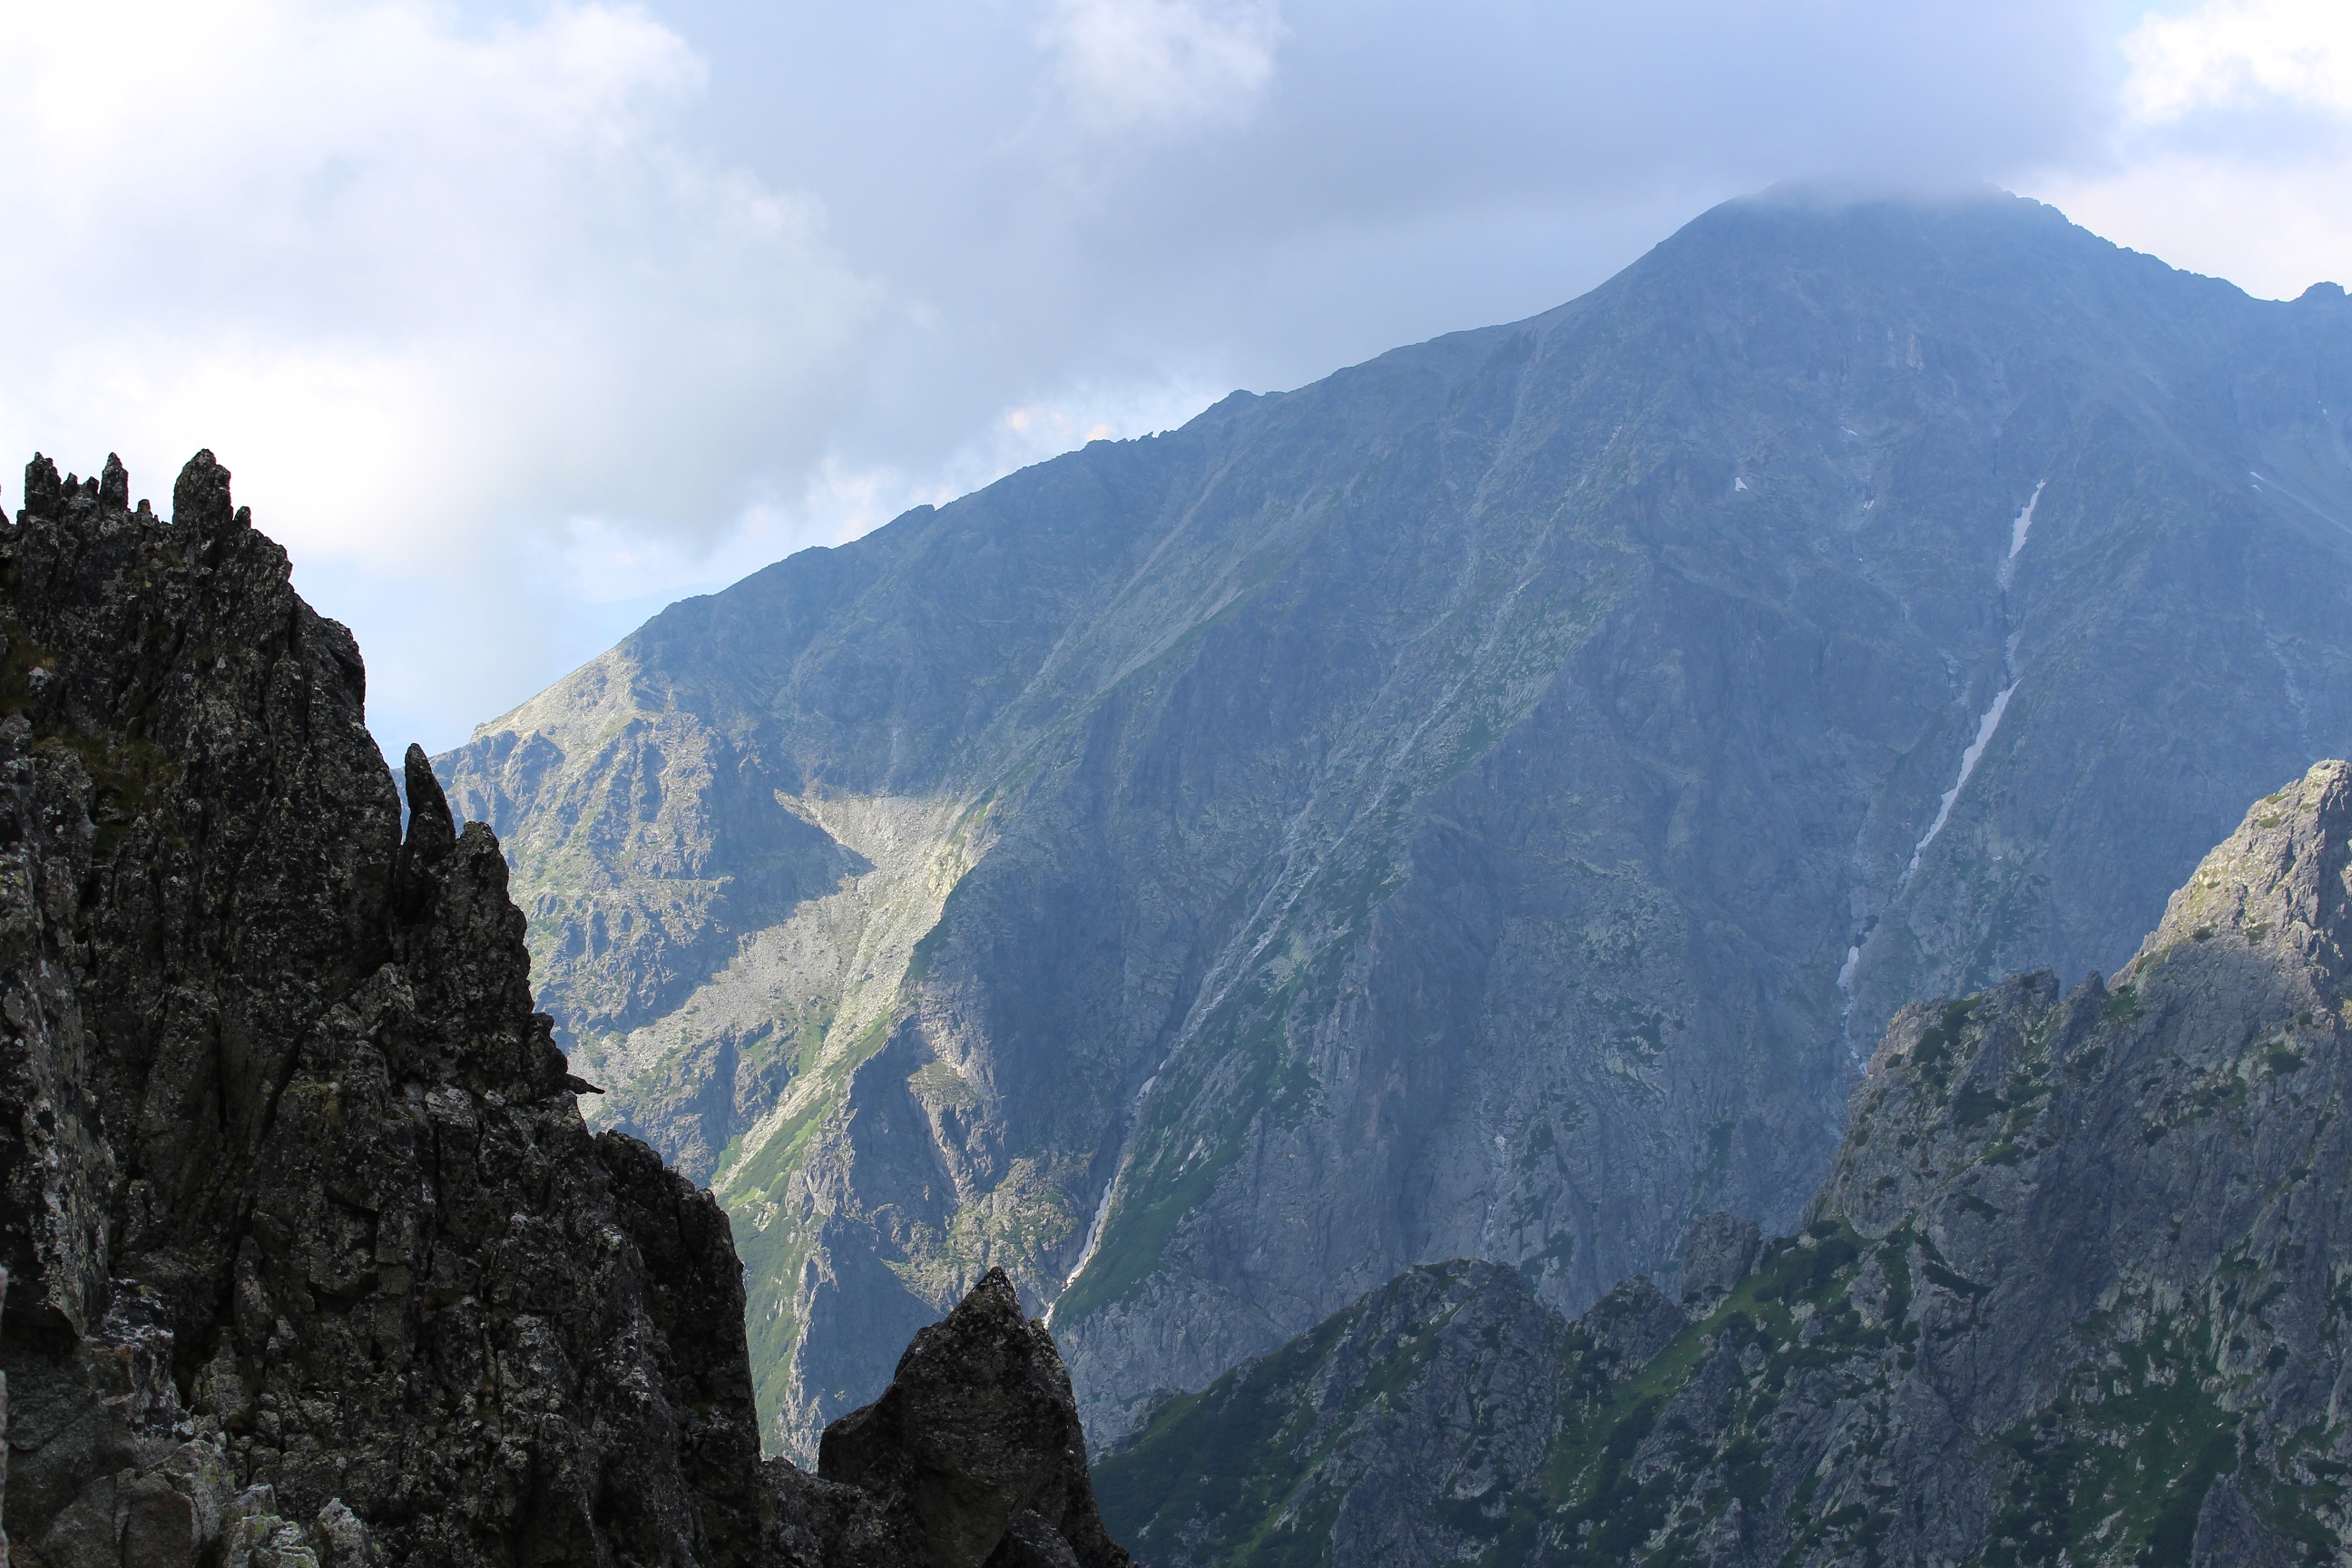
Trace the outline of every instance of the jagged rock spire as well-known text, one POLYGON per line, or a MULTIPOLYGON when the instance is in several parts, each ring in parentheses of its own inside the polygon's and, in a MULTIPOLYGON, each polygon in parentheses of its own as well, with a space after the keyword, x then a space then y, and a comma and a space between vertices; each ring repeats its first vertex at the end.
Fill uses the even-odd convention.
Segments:
POLYGON ((109 452, 98 483, 98 502, 101 512, 126 512, 130 507, 128 473, 118 455, 109 452))
POLYGON ((2119 980, 2146 969, 2164 954, 2187 943, 2283 944, 2341 979, 2352 966, 2352 763, 2326 759, 2313 765, 2303 778, 2254 804, 2237 830, 2207 856, 2190 879, 2171 896, 2162 921, 2119 980))
POLYGON ((236 525, 241 514, 233 507, 230 489, 231 472, 216 461, 211 449, 200 449, 184 467, 173 486, 172 521, 175 526, 211 534, 236 525))
POLYGON ((46 517, 55 515, 61 501, 62 483, 55 462, 37 451, 24 470, 24 510, 28 517, 46 517))
POLYGON ((821 1478, 856 1486, 877 1499, 930 1568, 976 1568, 1007 1562, 1070 1564, 1076 1568, 1128 1568, 1130 1559, 1108 1536, 1097 1510, 1080 1423, 1066 1372, 1046 1330, 1024 1316, 1015 1289, 1002 1268, 992 1268, 946 1319, 919 1331, 898 1363, 891 1385, 877 1401, 840 1418, 824 1433, 820 1453, 821 1478))
POLYGON ((411 858, 428 865, 438 862, 454 847, 457 837, 453 815, 423 746, 413 742, 406 750, 404 761, 404 784, 410 815, 404 847, 411 858))

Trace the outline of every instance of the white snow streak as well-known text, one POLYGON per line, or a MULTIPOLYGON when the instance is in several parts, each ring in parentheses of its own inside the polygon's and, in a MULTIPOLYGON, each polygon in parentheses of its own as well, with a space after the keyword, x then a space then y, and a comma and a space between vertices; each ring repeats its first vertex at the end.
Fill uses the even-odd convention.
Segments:
POLYGON ((2012 560, 2021 552, 2027 541, 2039 499, 2047 484, 2047 479, 2038 483, 2035 490, 2013 523, 2012 542, 2009 555, 2012 560))
POLYGON ((1958 795, 1975 769, 1998 728, 2019 682, 2013 681, 2000 691, 1981 719, 1975 739, 1964 752, 1958 778, 1943 795, 1937 815, 1917 845, 1898 886, 1898 893, 1917 872, 1924 851, 1946 826, 1958 795))
POLYGON ((2039 499, 2048 481, 2044 479, 2037 485, 2032 496, 2013 522, 2011 544, 2000 574, 2002 588, 2007 588, 2014 574, 2016 561, 2027 542, 2039 499))
MULTIPOLYGON (((2009 679, 1981 716, 1973 740, 1964 752, 1956 780, 1942 795, 1934 818, 1917 842, 1894 892, 1898 900, 1919 870, 1925 852, 1947 826, 1958 799, 2000 727, 2009 703, 2022 679, 2015 671, 2023 628, 2021 623, 2011 631, 2004 643, 2003 669, 2009 679)), ((2017 563, 2029 540, 2039 501, 2049 480, 2039 481, 2013 521, 2010 548, 1998 574, 2003 594, 2010 588, 2017 563)), ((1849 1017, 1853 1005, 1853 989, 1864 946, 1871 938, 1873 927, 1866 927, 1847 952, 1837 976, 1837 986, 1844 1001, 1844 1017, 1849 1017)), ((1849 1047, 1860 1060, 1862 1053, 1848 1037, 1849 1047)))
MULTIPOLYGON (((1066 1292, 1091 1260, 1099 1246, 1108 1213, 1125 1161, 1123 1152, 1119 1166, 1115 1166, 1102 1194, 1078 1259, 1065 1279, 1062 1289, 1066 1292)), ((1136 1093, 1130 1113, 1130 1128, 1139 1117, 1145 1100, 1158 1080, 1156 1073, 1147 1079, 1136 1093)), ((1046 1310, 1045 1321, 1051 1323, 1056 1301, 1046 1310)))

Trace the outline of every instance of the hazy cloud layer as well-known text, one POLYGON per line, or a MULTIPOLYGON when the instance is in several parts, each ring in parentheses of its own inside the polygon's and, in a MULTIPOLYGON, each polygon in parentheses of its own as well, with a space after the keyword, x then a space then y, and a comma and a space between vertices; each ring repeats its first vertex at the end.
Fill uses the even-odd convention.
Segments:
POLYGON ((1056 59, 1057 73, 1077 122, 1088 131, 1174 132, 1245 120, 1273 73, 1275 49, 1283 29, 1272 0, 1230 0, 1204 5, 1187 0, 1056 0, 1037 36, 1056 59))
POLYGON ((1788 177, 1853 177, 1927 187, 1990 177, 2048 196, 2115 237, 2273 294, 2352 271, 2352 29, 2320 0, 2217 0, 2129 16, 2103 0, 1667 0, 1640 6, 1498 0, 900 0, 888 6, 274 0, 36 6, 0 0, 0 194, 14 219, 0 273, 12 329, 0 447, 86 469, 119 447, 142 493, 161 495, 189 450, 213 446, 321 606, 354 623, 369 653, 378 733, 445 745, 603 646, 660 602, 1090 438, 1173 424, 1234 385, 1290 385, 1402 342, 1545 309, 1587 288, 1713 200, 1788 177))

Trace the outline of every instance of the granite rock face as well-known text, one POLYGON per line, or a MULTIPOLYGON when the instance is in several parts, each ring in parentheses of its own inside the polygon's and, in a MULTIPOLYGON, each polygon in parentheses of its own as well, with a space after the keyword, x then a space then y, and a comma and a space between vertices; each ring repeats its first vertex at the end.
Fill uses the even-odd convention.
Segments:
POLYGON ((919 1557, 939 1568, 1027 1567, 1124 1568, 1129 1558, 1106 1533, 1094 1500, 1086 1445, 1066 1372, 1045 1329, 1024 1316, 1017 1295, 1002 1270, 992 1270, 948 1319, 918 1333, 881 1399, 833 1423, 821 1440, 820 1475, 866 1490, 920 1534, 919 1557))
POLYGON ((1844 1146, 1797 1235, 1773 1242, 1727 1293, 1700 1292, 1656 1354, 1591 1379, 1589 1319, 1492 1341, 1448 1362, 1402 1349, 1452 1332, 1442 1302, 1423 1302, 1335 1388, 1285 1384, 1279 1371, 1353 1331, 1346 1317, 1158 1415, 1097 1477, 1112 1521, 1153 1564, 1327 1561, 1340 1567, 1444 1561, 1741 1565, 1929 1563, 2161 1564, 2253 1568, 2342 1562, 2352 1550, 2352 1142, 2342 1111, 2352 1085, 2352 766, 2329 761, 2260 804, 2171 900, 2161 923, 2110 985, 2095 975, 2067 993, 2046 973, 1898 1014, 1858 1090, 1844 1146), (1354 1401, 1368 1429, 1412 1435, 1425 1474, 1460 1479, 1435 1494, 1397 1488, 1348 1447, 1301 1440, 1320 1411, 1354 1401), (1252 1493, 1207 1496, 1182 1488, 1200 1452, 1236 1428, 1265 1433, 1252 1493), (1532 1415, 1506 1396, 1524 1385, 1567 1390, 1532 1415), (1266 1411, 1236 1424, 1239 1390, 1265 1389, 1266 1411), (1501 1434, 1518 1458, 1508 1469, 1477 1468, 1501 1434))
POLYGON ((741 1275, 724 1212, 640 1142, 584 1126, 548 1016, 533 1011, 523 917, 507 897, 508 866, 488 827, 457 827, 422 752, 406 757, 407 816, 362 719, 363 670, 350 635, 291 593, 286 556, 231 505, 227 471, 201 453, 179 477, 169 521, 131 501, 120 464, 84 483, 36 458, 15 526, 0 525, 0 1259, 8 1285, 0 1332, 7 1405, 5 1528, 18 1568, 538 1563, 933 1563, 929 1539, 1077 1541, 1093 1564, 1120 1562, 1092 1512, 1067 1386, 1044 1331, 1000 1322, 1001 1285, 956 1315, 996 1331, 990 1379, 1030 1378, 1025 1399, 963 1384, 952 1355, 925 1362, 903 1438, 970 1458, 975 1428, 1058 1481, 1010 1522, 964 1519, 962 1495, 889 1498, 761 1460, 745 1342, 741 1275))
POLYGON ((1685 1240, 1679 1268, 1680 1296, 1685 1304, 1719 1300, 1748 1272, 1756 1258, 1760 1241, 1759 1228, 1753 1220, 1720 1212, 1695 1222, 1685 1240))
POLYGON ((1281 1350, 1226 1374, 1202 1393, 1163 1401, 1136 1436, 1107 1455, 1097 1474, 1107 1510, 1149 1564, 1270 1561, 1426 1563, 1474 1561, 1506 1537, 1503 1562, 1524 1554, 1533 1518, 1506 1519, 1497 1531, 1485 1504, 1539 1495, 1562 1411, 1594 1407, 1684 1326, 1684 1318, 1645 1276, 1620 1286, 1573 1325, 1538 1300, 1518 1270, 1494 1263, 1463 1261, 1416 1268, 1281 1350))
POLYGON ((455 799, 507 844, 558 1038, 600 1086, 591 1120, 642 1136, 720 1194, 744 1253, 766 1440, 805 1457, 824 1423, 876 1395, 906 1338, 995 1265, 1052 1321, 1091 1426, 1116 1433, 1166 1388, 1197 1389, 1420 1262, 1475 1256, 1519 1265, 1549 1304, 1573 1313, 1636 1272, 1669 1281, 1687 1224, 1721 1209, 1785 1230, 1829 1166, 1860 1060, 1901 1003, 2035 967, 2114 969, 2249 797, 2352 742, 2352 307, 2337 293, 2270 303, 2112 247, 2026 201, 1837 205, 1789 197, 1736 203, 1706 216, 1598 290, 1543 317, 1403 349, 1295 393, 1230 398, 1177 432, 1089 447, 679 605, 441 762, 455 799))

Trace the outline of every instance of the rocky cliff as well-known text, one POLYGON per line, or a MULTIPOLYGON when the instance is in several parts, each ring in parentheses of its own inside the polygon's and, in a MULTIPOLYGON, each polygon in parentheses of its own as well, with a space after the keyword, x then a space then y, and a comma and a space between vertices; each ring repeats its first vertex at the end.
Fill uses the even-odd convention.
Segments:
POLYGON ((131 499, 120 464, 84 482, 35 459, 15 525, 0 528, 0 1242, 7 1543, 30 1568, 423 1564, 1122 1564, 1094 1513, 1066 1373, 1001 1274, 983 1279, 946 1322, 925 1331, 831 1480, 761 1460, 744 1335, 741 1271, 719 1205, 635 1139, 585 1127, 549 1017, 533 1010, 523 929, 497 840, 478 823, 458 831, 420 750, 406 758, 408 818, 362 719, 363 669, 350 635, 292 594, 286 556, 231 505, 228 473, 203 453, 179 476, 168 521, 131 499))
POLYGON ((1275 1563, 1828 1564, 1927 1563, 2261 1565, 2341 1563, 2351 1550, 2352 1138, 2342 1112, 2352 1086, 2352 767, 2332 761, 2262 802, 2171 900, 2160 925, 2111 984, 2027 974, 1976 995, 1905 1009, 1869 1065, 1838 1160, 1795 1235, 1762 1249, 1720 1224, 1694 1237, 1679 1311, 1639 1280, 1572 1325, 1545 1313, 1507 1271, 1469 1264, 1411 1274, 1281 1352, 1164 1409, 1099 1476, 1112 1521, 1153 1564, 1275 1563), (1609 1336, 1630 1315, 1650 1340, 1626 1354, 1609 1336))
POLYGON ((1666 1270, 1693 1216, 1727 1208, 1785 1229, 1828 1165, 1859 1061, 1900 1003, 2032 967, 2113 969, 2248 797, 2352 742, 2352 304, 2329 288, 2276 304, 2116 248, 2027 201, 1831 205, 1788 196, 1710 212, 1601 289, 1544 317, 1402 350, 1292 394, 1230 398, 1178 432, 1087 448, 677 607, 442 761, 455 797, 509 845, 548 1007, 583 1073, 610 1090, 590 1116, 645 1137, 720 1194, 743 1251, 768 1438, 806 1454, 824 1421, 873 1394, 904 1336, 993 1264, 1053 1316, 1090 1420, 1117 1430, 1162 1387, 1197 1388, 1416 1263, 1467 1255, 1518 1264, 1551 1306, 1574 1312, 1633 1273, 1666 1270))

